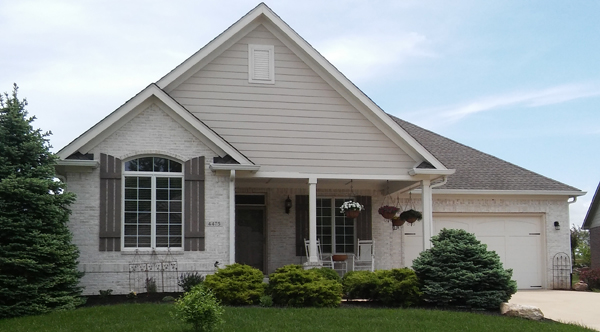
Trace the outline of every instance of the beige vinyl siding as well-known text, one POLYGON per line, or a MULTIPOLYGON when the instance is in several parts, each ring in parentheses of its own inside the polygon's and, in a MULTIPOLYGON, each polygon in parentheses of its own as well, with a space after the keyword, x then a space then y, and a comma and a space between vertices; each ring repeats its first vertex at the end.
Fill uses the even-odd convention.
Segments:
POLYGON ((265 28, 262 24, 169 93, 175 99, 250 159, 261 166, 261 171, 305 172, 318 173, 390 174, 406 174, 406 170, 415 166, 415 161, 397 146, 297 56, 265 28), (248 44, 275 45, 275 84, 269 85, 248 83, 248 44))

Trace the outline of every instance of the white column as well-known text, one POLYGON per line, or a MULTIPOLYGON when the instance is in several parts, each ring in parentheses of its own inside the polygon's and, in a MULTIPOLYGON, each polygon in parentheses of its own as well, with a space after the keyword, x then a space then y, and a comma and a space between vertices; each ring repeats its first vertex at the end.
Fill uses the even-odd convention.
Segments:
POLYGON ((318 263, 317 246, 316 242, 317 238, 317 229, 316 222, 317 218, 316 207, 317 192, 316 188, 317 180, 316 178, 310 178, 308 182, 309 186, 309 226, 310 252, 309 263, 318 263))
POLYGON ((229 196, 229 248, 230 252, 229 259, 229 264, 235 264, 235 170, 230 170, 229 196))
POLYGON ((422 207, 423 221, 422 219, 423 227, 423 250, 429 249, 431 248, 431 244, 430 240, 433 234, 432 197, 431 183, 430 180, 421 180, 422 192, 422 207))

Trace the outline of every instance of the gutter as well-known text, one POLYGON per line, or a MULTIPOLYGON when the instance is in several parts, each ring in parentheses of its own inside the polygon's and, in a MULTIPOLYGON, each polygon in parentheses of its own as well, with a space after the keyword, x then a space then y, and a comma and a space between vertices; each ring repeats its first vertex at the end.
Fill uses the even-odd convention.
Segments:
POLYGON ((232 164, 219 164, 211 163, 209 166, 210 170, 214 172, 215 171, 229 171, 233 170, 238 171, 250 171, 255 172, 259 170, 260 169, 260 165, 254 165, 232 164))

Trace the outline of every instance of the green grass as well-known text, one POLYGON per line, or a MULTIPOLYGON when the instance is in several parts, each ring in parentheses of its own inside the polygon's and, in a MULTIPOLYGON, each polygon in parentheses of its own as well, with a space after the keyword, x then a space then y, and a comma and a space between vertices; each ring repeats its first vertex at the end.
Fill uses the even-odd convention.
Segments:
MULTIPOLYGON (((511 331, 593 331, 578 326, 549 322, 537 322, 492 315, 460 312, 414 309, 382 309, 348 308, 326 309, 309 308, 303 309, 244 307, 227 307, 225 311, 223 331, 311 331, 370 331, 511 331)), ((48 315, 0 320, 0 331, 23 332, 36 331, 58 331, 62 332, 73 331, 117 331, 121 332, 136 331, 191 331, 190 327, 175 320, 169 315, 173 305, 163 304, 125 304, 119 305, 85 308, 64 312, 56 312, 48 315)))

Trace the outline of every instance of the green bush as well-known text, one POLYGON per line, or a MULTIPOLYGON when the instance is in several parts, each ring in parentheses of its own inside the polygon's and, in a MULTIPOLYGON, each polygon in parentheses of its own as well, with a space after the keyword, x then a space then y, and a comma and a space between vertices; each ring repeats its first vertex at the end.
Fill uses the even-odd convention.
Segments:
POLYGON ((374 272, 368 271, 352 271, 345 274, 342 280, 343 291, 347 299, 364 299, 373 300, 376 298, 377 280, 374 272))
POLYGON ((466 307, 474 309, 498 309, 502 302, 507 302, 517 289, 515 280, 511 280, 512 274, 512 269, 505 270, 498 255, 493 251, 488 251, 486 245, 477 240, 475 236, 463 230, 451 229, 443 229, 438 235, 432 237, 433 247, 421 253, 419 257, 413 261, 413 268, 422 284, 423 298, 428 303, 439 306, 447 306, 466 307))
POLYGON ((269 295, 264 295, 260 298, 259 305, 263 307, 272 307, 273 305, 273 300, 271 296, 269 295))
POLYGON ((224 310, 210 289, 209 289, 200 284, 193 288, 180 299, 175 302, 175 311, 171 314, 176 318, 193 325, 195 331, 200 331, 204 332, 212 331, 219 325, 223 323, 222 317, 224 310))
POLYGON ((415 273, 411 269, 403 268, 404 269, 378 270, 374 272, 368 271, 356 271, 347 273, 343 279, 344 294, 350 299, 367 299, 372 301, 376 301, 388 306, 403 306, 405 307, 417 304, 420 300, 421 293, 419 289, 419 283, 415 273))
POLYGON ((260 298, 264 293, 265 285, 263 281, 264 277, 263 273, 259 270, 253 267, 236 263, 219 270, 213 275, 207 275, 205 279, 204 284, 212 290, 217 298, 225 305, 244 305, 257 304, 260 298))
POLYGON ((334 270, 330 268, 328 268, 322 267, 324 268, 312 269, 327 279, 339 282, 341 282, 341 278, 338 273, 334 270))
POLYGON ((195 286, 203 282, 204 280, 204 276, 203 276, 197 272, 193 272, 195 273, 182 273, 179 278, 178 281, 178 286, 182 288, 184 292, 188 292, 195 286))
POLYGON ((338 307, 341 301, 342 287, 341 283, 337 280, 333 280, 325 277, 324 275, 332 276, 330 273, 321 271, 317 269, 304 270, 301 265, 287 265, 276 270, 269 278, 269 282, 268 291, 272 297, 274 303, 280 305, 298 307, 338 307))

